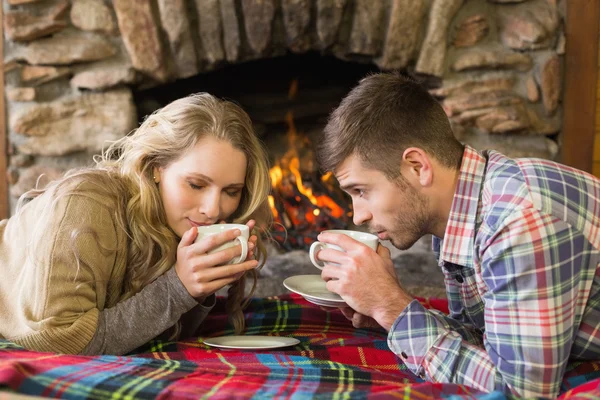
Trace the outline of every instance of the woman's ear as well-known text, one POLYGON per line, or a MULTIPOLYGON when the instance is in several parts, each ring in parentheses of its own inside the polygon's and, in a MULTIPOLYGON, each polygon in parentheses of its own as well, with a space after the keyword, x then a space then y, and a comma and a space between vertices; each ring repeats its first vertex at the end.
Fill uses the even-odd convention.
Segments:
POLYGON ((403 160, 407 168, 407 173, 420 183, 420 185, 424 187, 430 186, 433 180, 433 172, 431 160, 425 151, 419 148, 411 147, 405 150, 403 154, 403 160))
POLYGON ((159 183, 160 181, 160 169, 158 167, 154 167, 153 170, 153 179, 155 183, 159 183))

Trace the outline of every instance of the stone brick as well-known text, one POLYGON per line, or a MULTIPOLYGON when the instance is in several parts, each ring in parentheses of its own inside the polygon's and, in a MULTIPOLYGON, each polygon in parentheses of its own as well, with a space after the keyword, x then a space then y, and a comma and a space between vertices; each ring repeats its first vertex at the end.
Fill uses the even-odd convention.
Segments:
POLYGON ((138 70, 146 74, 157 81, 166 81, 168 77, 168 72, 166 68, 166 64, 163 59, 163 54, 158 31, 159 24, 154 19, 150 0, 113 0, 113 3, 117 17, 119 27, 123 41, 131 59, 132 65, 138 70))

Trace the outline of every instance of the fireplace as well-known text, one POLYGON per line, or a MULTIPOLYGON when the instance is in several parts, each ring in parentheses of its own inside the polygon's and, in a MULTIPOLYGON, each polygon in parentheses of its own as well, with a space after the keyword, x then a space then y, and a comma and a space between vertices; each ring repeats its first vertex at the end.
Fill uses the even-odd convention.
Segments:
MULTIPOLYGON (((290 53, 293 60, 305 57, 299 65, 311 72, 299 80, 291 118, 297 132, 309 134, 314 127, 304 127, 305 115, 334 107, 350 86, 371 69, 401 69, 432 82, 432 93, 440 99, 449 116, 459 139, 478 148, 494 148, 512 156, 533 156, 556 159, 560 151, 562 120, 562 65, 565 52, 564 20, 566 0, 492 0, 477 2, 458 0, 395 0, 387 3, 368 0, 114 0, 110 3, 103 0, 9 0, 5 15, 5 73, 8 122, 8 182, 11 210, 18 196, 35 185, 40 174, 51 180, 69 168, 86 164, 105 142, 117 138, 134 128, 141 117, 163 103, 137 97, 142 92, 167 85, 166 91, 178 96, 190 78, 205 83, 196 87, 222 96, 232 92, 256 120, 258 130, 265 128, 264 119, 286 132, 292 128, 286 117, 291 100, 286 100, 295 78, 285 71, 294 70, 294 64, 275 69, 266 80, 258 80, 249 62, 274 61, 290 53), (234 88, 225 78, 218 86, 207 81, 207 74, 226 74, 232 67, 248 65, 248 79, 234 88), (352 77, 343 85, 320 79, 321 59, 348 61, 338 65, 336 75, 352 77), (252 97, 274 87, 283 101, 252 97)), ((268 142, 280 140, 265 132, 268 142)))
MULTIPOLYGON (((350 206, 328 176, 321 176, 312 162, 310 143, 325 123, 326 115, 358 80, 370 71, 399 69, 425 80, 448 114, 458 139, 479 149, 494 148, 512 156, 534 156, 556 160, 561 149, 563 121, 562 91, 566 0, 396 0, 392 1, 344 0, 7 0, 4 8, 6 109, 8 140, 8 193, 4 192, 13 210, 17 197, 37 184, 58 176, 69 168, 89 164, 92 155, 98 153, 106 140, 114 140, 135 128, 142 117, 168 102, 197 90, 236 100, 249 112, 269 150, 272 165, 283 169, 271 171, 275 188, 272 205, 289 239, 277 238, 285 250, 302 248, 325 223, 340 227, 350 224, 350 206), (302 206, 297 214, 286 210, 286 202, 302 206)), ((303 249, 298 263, 288 262, 296 251, 284 252, 280 261, 260 272, 263 278, 280 274, 287 268, 313 272, 303 249)), ((429 251, 402 254, 432 260, 429 251)), ((407 269, 423 263, 415 258, 406 261, 407 269)), ((272 285, 281 287, 279 277, 272 285)))

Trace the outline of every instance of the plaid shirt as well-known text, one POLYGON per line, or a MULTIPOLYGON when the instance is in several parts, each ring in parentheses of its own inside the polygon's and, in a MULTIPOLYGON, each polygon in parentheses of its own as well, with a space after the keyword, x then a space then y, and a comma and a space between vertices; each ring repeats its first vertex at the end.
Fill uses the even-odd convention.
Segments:
POLYGON ((424 308, 414 300, 396 320, 388 336, 388 344, 413 372, 429 381, 458 383, 488 391, 498 390, 523 396, 557 397, 568 360, 600 360, 600 181, 591 175, 550 161, 537 159, 510 159, 495 151, 481 154, 466 146, 444 240, 434 237, 433 246, 444 274, 450 312, 449 316, 424 308))

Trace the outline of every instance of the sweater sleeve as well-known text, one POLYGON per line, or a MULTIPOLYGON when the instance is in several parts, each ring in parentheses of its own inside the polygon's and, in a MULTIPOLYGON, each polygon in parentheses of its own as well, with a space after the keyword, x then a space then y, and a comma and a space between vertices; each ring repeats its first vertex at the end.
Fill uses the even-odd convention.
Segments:
POLYGON ((208 314, 216 304, 216 297, 214 293, 206 298, 202 304, 199 304, 184 314, 181 319, 182 325, 182 330, 179 337, 183 339, 195 336, 202 323, 206 318, 208 314))
POLYGON ((193 320, 199 325, 214 305, 206 306, 198 304, 194 298, 190 296, 178 277, 173 267, 169 271, 132 297, 100 312, 96 333, 82 353, 87 355, 104 354, 112 354, 119 355, 127 353, 144 344, 175 324, 187 310, 196 310, 198 316, 193 320))

